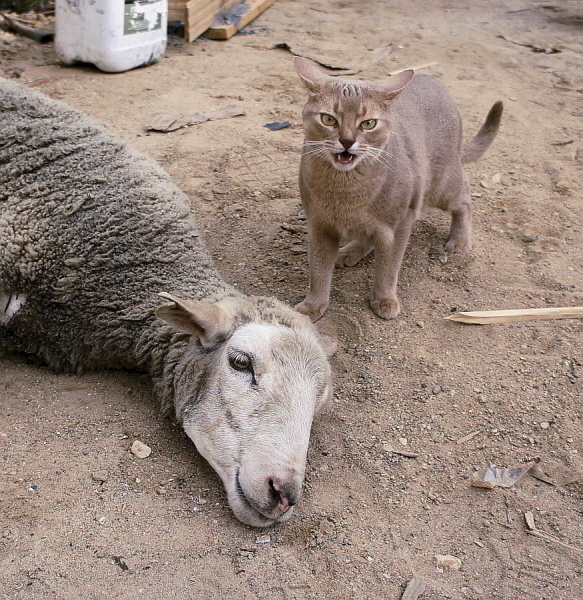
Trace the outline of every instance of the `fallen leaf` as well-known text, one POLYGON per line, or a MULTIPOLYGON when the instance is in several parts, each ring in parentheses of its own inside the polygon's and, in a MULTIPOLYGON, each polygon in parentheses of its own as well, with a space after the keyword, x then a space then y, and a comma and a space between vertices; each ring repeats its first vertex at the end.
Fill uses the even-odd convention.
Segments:
POLYGON ((180 115, 172 114, 161 114, 155 117, 146 127, 147 130, 166 132, 171 132, 183 127, 202 123, 213 120, 217 120, 231 118, 245 114, 245 112, 233 105, 229 105, 209 112, 205 114, 201 113, 184 114, 180 115))

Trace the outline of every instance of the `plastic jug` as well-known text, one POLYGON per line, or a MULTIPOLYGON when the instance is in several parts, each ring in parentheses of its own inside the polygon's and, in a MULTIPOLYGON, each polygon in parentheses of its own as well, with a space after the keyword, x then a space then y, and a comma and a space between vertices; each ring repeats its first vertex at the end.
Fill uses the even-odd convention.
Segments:
POLYGON ((69 65, 79 62, 93 63, 98 69, 107 72, 121 72, 156 62, 161 58, 166 48, 167 36, 167 0, 55 0, 55 50, 58 58, 65 64, 69 65))

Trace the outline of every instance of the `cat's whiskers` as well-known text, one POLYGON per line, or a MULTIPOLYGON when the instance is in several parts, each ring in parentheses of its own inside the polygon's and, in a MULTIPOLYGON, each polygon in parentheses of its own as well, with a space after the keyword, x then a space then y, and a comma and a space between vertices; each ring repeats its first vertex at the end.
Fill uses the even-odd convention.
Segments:
POLYGON ((382 165, 390 171, 392 171, 394 167, 394 161, 395 157, 389 152, 385 149, 368 146, 364 154, 364 160, 369 159, 374 162, 382 165))

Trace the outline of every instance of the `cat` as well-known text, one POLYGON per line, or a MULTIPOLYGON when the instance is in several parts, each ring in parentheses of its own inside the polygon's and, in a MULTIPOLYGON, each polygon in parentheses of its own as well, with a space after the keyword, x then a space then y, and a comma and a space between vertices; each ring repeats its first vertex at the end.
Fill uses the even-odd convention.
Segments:
POLYGON ((334 266, 351 266, 375 250, 374 274, 370 305, 376 315, 384 319, 394 318, 401 312, 397 293, 397 279, 413 224, 429 206, 451 212, 451 225, 445 249, 448 253, 470 251, 472 242, 471 219, 472 211, 468 180, 461 164, 476 160, 486 151, 498 132, 504 104, 499 100, 492 106, 482 127, 472 140, 462 146, 461 118, 454 102, 446 88, 434 77, 407 70, 379 82, 370 82, 332 77, 324 73, 307 60, 295 56, 294 66, 309 92, 309 98, 302 111, 305 137, 299 175, 300 193, 308 224, 309 293, 295 308, 315 321, 323 315, 328 306, 334 266))

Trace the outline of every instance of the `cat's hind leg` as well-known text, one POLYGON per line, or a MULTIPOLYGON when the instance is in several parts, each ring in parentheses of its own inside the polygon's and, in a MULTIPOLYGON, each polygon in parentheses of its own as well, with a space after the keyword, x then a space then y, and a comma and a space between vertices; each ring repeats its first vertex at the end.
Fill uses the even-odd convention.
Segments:
POLYGON ((349 267, 355 265, 363 258, 369 254, 374 248, 373 243, 368 241, 364 242, 357 240, 352 240, 340 248, 336 262, 336 267, 349 267))
POLYGON ((451 215, 451 221, 448 240, 445 246, 445 251, 449 253, 462 253, 470 251, 472 247, 472 212, 471 197, 467 177, 463 173, 459 191, 454 200, 449 202, 447 209, 451 215))

